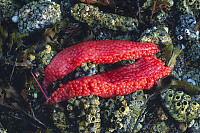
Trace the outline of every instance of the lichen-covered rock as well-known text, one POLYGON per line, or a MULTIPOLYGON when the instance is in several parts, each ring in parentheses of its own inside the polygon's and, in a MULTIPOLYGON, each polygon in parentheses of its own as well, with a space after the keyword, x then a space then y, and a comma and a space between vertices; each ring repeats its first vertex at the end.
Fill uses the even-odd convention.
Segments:
POLYGON ((198 29, 197 31, 194 31, 194 28, 197 22, 196 21, 195 17, 190 15, 181 15, 179 21, 179 23, 176 27, 176 31, 177 39, 180 40, 194 41, 199 39, 199 33, 198 29))
POLYGON ((18 27, 20 32, 23 33, 31 33, 29 32, 40 30, 46 27, 47 26, 54 24, 60 20, 61 18, 61 16, 60 5, 55 3, 56 2, 47 2, 43 1, 45 2, 32 2, 26 5, 20 9, 18 13, 16 13, 16 16, 18 16, 18 27))
POLYGON ((140 121, 137 125, 135 125, 138 118, 140 115, 141 111, 143 108, 145 104, 145 99, 146 101, 145 95, 142 90, 140 90, 125 96, 118 96, 114 98, 104 99, 103 100, 101 105, 101 109, 102 123, 103 132, 138 132, 142 127, 141 123, 140 122, 142 122, 144 118, 140 118, 140 121), (135 130, 134 128, 133 130, 134 126, 136 126, 135 130))
POLYGON ((182 91, 175 90, 169 89, 163 92, 162 91, 161 97, 163 101, 163 104, 169 112, 169 113, 173 118, 179 122, 190 122, 194 119, 198 118, 199 117, 200 109, 199 103, 192 99, 191 100, 191 96, 182 91))
POLYGON ((98 7, 94 7, 94 6, 81 3, 79 4, 75 4, 71 9, 71 15, 77 20, 87 24, 92 27, 96 27, 98 28, 103 27, 114 30, 131 31, 136 29, 138 25, 138 23, 137 19, 135 19, 128 17, 121 16, 116 14, 108 13, 102 13, 99 9, 98 7))
POLYGON ((2 13, 3 19, 7 20, 11 19, 15 12, 15 6, 14 6, 12 1, 10 0, 0 0, 0 10, 2 13))
POLYGON ((167 45, 172 44, 172 40, 168 33, 168 29, 167 27, 157 26, 159 27, 155 27, 148 29, 147 29, 143 32, 141 36, 138 40, 138 41, 146 43, 150 42, 148 43, 154 43, 158 45, 165 45, 163 46, 167 45))

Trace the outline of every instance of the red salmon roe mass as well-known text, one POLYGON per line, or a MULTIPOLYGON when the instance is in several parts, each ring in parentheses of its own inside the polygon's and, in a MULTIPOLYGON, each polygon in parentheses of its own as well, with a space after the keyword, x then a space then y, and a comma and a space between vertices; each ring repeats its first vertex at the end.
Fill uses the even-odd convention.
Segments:
POLYGON ((60 84, 60 88, 53 92, 47 103, 47 104, 51 104, 67 100, 73 97, 82 96, 97 95, 106 98, 110 97, 114 97, 118 95, 126 95, 137 90, 142 89, 149 89, 155 84, 156 84, 159 78, 162 78, 170 74, 171 70, 171 68, 169 67, 165 67, 163 62, 160 61, 162 60, 155 58, 157 57, 150 55, 152 56, 147 56, 143 57, 133 64, 128 66, 124 66, 105 73, 96 75, 94 76, 88 76, 84 77, 71 81, 69 81, 66 85, 60 84))
POLYGON ((158 52, 158 49, 156 45, 152 43, 141 43, 128 41, 118 40, 99 40, 97 41, 92 41, 84 42, 74 45, 63 50, 56 55, 51 62, 46 68, 44 73, 45 77, 42 83, 42 84, 44 88, 45 89, 59 78, 62 79, 69 73, 75 70, 75 68, 81 65, 85 62, 94 62, 92 63, 97 64, 114 63, 123 60, 133 59, 137 59, 148 55, 153 55, 158 52))

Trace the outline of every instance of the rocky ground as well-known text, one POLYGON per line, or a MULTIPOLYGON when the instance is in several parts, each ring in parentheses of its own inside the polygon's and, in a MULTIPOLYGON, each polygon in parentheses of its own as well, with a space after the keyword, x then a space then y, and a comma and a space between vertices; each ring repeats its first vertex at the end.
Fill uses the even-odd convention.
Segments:
MULTIPOLYGON (((200 97, 199 93, 200 89, 200 69, 199 65, 200 55, 199 29, 200 25, 200 0, 137 0, 133 1, 129 0, 79 0, 17 0, 0 0, 0 93, 0 132, 39 132, 43 131, 50 132, 154 132, 200 132, 200 97), (155 43, 158 47, 160 51, 155 55, 173 70, 170 76, 159 80, 157 86, 155 86, 149 91, 140 90, 124 96, 119 96, 112 98, 102 98, 98 96, 75 97, 63 102, 47 106, 45 99, 31 73, 35 75, 37 80, 41 84, 44 77, 44 70, 56 54, 65 48, 76 44, 82 42, 92 40, 122 40, 140 42, 148 42, 155 43)), ((59 83, 66 83, 75 79, 86 76, 90 76, 106 72, 125 65, 133 64, 136 60, 127 60, 118 62, 114 64, 100 64, 86 63, 76 68, 74 72, 68 74, 65 78, 54 83, 46 93, 48 96, 59 87, 59 83)))

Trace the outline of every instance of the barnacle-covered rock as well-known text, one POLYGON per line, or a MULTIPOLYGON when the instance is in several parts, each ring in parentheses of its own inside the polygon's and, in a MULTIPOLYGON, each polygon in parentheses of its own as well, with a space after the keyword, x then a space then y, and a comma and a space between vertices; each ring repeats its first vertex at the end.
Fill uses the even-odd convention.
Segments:
POLYGON ((141 42, 147 43, 149 42, 154 43, 158 45, 158 44, 160 45, 161 44, 165 46, 166 45, 172 44, 172 40, 168 33, 168 29, 169 28, 165 27, 157 26, 159 27, 154 27, 150 29, 146 29, 142 34, 140 38, 137 40, 141 42))
POLYGON ((182 13, 188 15, 194 15, 196 17, 200 16, 199 15, 200 4, 200 0, 179 0, 177 3, 177 9, 182 13))
POLYGON ((200 65, 198 65, 199 63, 198 64, 200 57, 200 44, 198 41, 197 43, 193 43, 192 45, 187 51, 186 56, 187 54, 186 59, 187 61, 192 64, 193 63, 195 62, 195 64, 196 62, 199 67, 200 65))
POLYGON ((140 119, 140 122, 136 125, 135 125, 139 116, 140 116, 141 111, 143 108, 144 107, 146 98, 145 99, 144 94, 142 90, 139 90, 129 95, 123 96, 118 96, 114 98, 104 99, 101 105, 101 112, 102 120, 102 124, 103 132, 138 132, 142 127, 141 123, 143 120, 143 118, 140 119), (136 126, 135 130, 134 127, 134 126, 136 126))
POLYGON ((32 2, 26 5, 20 9, 18 13, 16 13, 16 16, 18 16, 18 27, 20 32, 23 33, 35 31, 45 28, 47 26, 54 24, 60 20, 61 18, 61 16, 60 5, 55 3, 56 2, 47 2, 43 1, 45 2, 32 2))
POLYGON ((200 86, 200 81, 199 83, 200 79, 200 73, 199 69, 191 67, 185 67, 183 70, 184 75, 181 77, 182 79, 188 82, 190 82, 194 85, 200 86))
POLYGON ((99 105, 100 104, 98 96, 88 96, 86 97, 75 97, 70 99, 66 102, 66 106, 63 108, 65 109, 61 108, 59 110, 53 111, 53 120, 57 128, 68 131, 73 132, 100 132, 101 130, 100 108, 99 105))
POLYGON ((190 122, 194 119, 198 118, 199 116, 200 110, 199 103, 190 98, 192 97, 191 96, 182 91, 169 89, 167 90, 161 94, 161 99, 162 97, 163 103, 162 101, 163 104, 169 112, 172 117, 176 120, 180 122, 190 122))
POLYGON ((43 71, 44 66, 48 65, 54 56, 55 56, 56 52, 56 51, 51 49, 53 48, 49 45, 46 45, 43 51, 41 51, 37 53, 33 53, 33 51, 29 54, 28 63, 33 64, 38 64, 37 66, 39 67, 37 68, 43 71))
POLYGON ((199 33, 198 29, 197 31, 194 31, 194 28, 197 22, 196 21, 195 17, 194 17, 190 15, 181 15, 180 18, 179 23, 176 27, 176 31, 177 39, 180 40, 190 40, 190 41, 194 40, 198 40, 199 38, 199 33))
POLYGON ((0 0, 0 10, 2 13, 4 19, 6 20, 11 19, 15 12, 15 7, 12 1, 10 0, 0 0))
POLYGON ((183 73, 184 73, 181 77, 181 79, 185 81, 190 82, 194 85, 200 86, 200 73, 199 69, 192 67, 187 66, 183 68, 183 73))
POLYGON ((45 51, 44 49, 40 54, 39 52, 40 57, 38 58, 40 58, 43 65, 48 65, 54 56, 55 56, 56 52, 57 51, 52 50, 51 46, 50 45, 46 45, 45 47, 45 51))
POLYGON ((80 66, 76 68, 75 73, 75 78, 77 78, 85 76, 91 76, 97 74, 98 70, 97 69, 98 65, 97 64, 89 63, 86 62, 80 66))
POLYGON ((94 7, 94 6, 81 3, 79 4, 75 4, 71 9, 71 15, 77 20, 87 24, 92 27, 103 27, 114 30, 131 31, 136 29, 138 25, 138 23, 137 19, 135 19, 128 17, 120 16, 116 14, 108 13, 102 13, 99 9, 98 7, 94 7))
POLYGON ((86 76, 92 76, 97 74, 104 73, 109 70, 111 70, 111 69, 113 66, 113 64, 98 64, 88 63, 86 62, 84 63, 80 66, 75 69, 74 74, 75 72, 74 76, 75 74, 74 78, 78 78, 86 76))
POLYGON ((74 78, 78 78, 86 76, 92 76, 98 74, 104 73, 113 69, 117 67, 122 65, 123 66, 133 64, 135 61, 135 59, 131 60, 123 60, 118 62, 114 64, 98 64, 88 63, 86 62, 84 63, 80 66, 75 69, 74 74, 74 78))

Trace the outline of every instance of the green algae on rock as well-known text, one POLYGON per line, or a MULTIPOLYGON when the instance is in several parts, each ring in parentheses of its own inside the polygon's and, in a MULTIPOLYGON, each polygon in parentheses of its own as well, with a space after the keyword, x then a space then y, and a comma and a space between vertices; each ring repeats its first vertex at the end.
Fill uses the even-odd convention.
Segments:
POLYGON ((79 4, 75 4, 71 9, 71 15, 77 20, 87 24, 92 27, 103 27, 114 30, 131 31, 136 29, 138 25, 138 23, 137 19, 132 18, 118 15, 117 14, 107 13, 102 13, 99 9, 98 7, 94 7, 94 6, 81 3, 79 4))
POLYGON ((60 5, 55 3, 56 2, 32 2, 22 7, 16 14, 17 17, 18 15, 18 26, 19 30, 21 33, 25 33, 39 30, 44 28, 47 26, 54 24, 59 21, 60 21, 61 17, 60 5))

